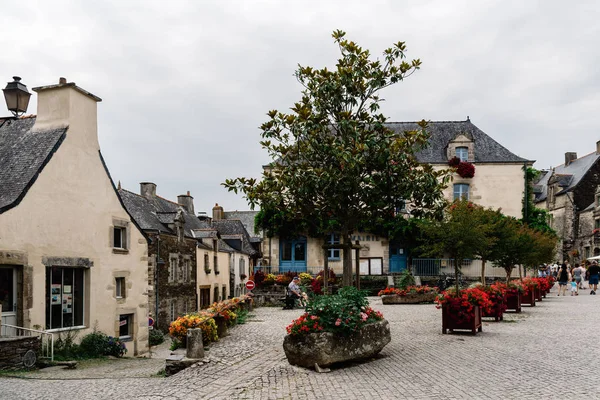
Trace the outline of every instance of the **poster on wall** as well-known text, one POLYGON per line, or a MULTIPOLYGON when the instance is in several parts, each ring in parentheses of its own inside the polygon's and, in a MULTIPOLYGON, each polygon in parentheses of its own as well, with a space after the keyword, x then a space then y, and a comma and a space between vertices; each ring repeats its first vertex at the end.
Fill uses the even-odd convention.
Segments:
POLYGON ((54 305, 60 305, 61 303, 61 284, 52 284, 51 287, 51 304, 54 305))
POLYGON ((63 288, 63 293, 66 294, 70 294, 71 292, 71 285, 64 285, 63 288))
POLYGON ((62 303, 63 313, 72 313, 72 295, 70 294, 63 294, 62 297, 62 303))

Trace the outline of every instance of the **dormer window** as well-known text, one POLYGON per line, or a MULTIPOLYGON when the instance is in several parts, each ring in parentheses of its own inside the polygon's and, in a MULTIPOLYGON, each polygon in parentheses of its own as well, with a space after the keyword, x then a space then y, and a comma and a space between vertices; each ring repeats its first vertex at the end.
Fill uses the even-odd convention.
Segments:
POLYGON ((460 161, 466 162, 467 160, 468 162, 468 148, 466 147, 461 147, 456 147, 455 152, 456 157, 460 159, 460 161))

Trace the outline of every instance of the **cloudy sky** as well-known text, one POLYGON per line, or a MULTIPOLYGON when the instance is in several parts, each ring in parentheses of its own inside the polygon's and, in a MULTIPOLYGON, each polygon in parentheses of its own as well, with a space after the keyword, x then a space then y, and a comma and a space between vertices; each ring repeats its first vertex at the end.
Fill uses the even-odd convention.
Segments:
MULTIPOLYGON (((575 151, 580 156, 595 151, 600 135, 600 2, 596 1, 398 1, 309 1, 128 1, 18 1, 2 1, 1 72, 6 83, 18 74, 29 88, 56 83, 61 75, 103 99, 99 106, 99 135, 103 154, 115 181, 120 180, 123 187, 139 193, 139 181, 155 181, 159 195, 171 199, 189 190, 195 199, 196 210, 209 212, 216 201, 228 210, 248 210, 245 200, 219 186, 227 177, 260 176, 261 166, 270 160, 259 145, 259 127, 270 109, 286 110, 300 98, 300 87, 292 75, 298 64, 321 67, 334 65, 339 53, 330 35, 335 28, 347 31, 347 37, 377 55, 396 41, 406 41, 409 58, 421 58, 423 68, 405 81, 385 90, 383 111, 392 121, 437 120, 465 120, 468 115, 473 123, 518 156, 536 160, 535 168, 542 169, 563 163, 565 151, 575 151)), ((28 112, 35 113, 35 94, 28 112)))

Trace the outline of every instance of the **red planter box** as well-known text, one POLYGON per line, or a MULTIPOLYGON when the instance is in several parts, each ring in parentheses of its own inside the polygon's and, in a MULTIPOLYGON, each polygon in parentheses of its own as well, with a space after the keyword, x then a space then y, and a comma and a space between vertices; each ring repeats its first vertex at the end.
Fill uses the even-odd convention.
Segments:
POLYGON ((497 304, 496 306, 492 308, 491 312, 489 313, 484 310, 483 311, 483 317, 493 317, 497 323, 497 321, 502 321, 503 319, 503 304, 497 304))
MULTIPOLYGON (((535 300, 541 302, 543 297, 542 292, 539 287, 536 287, 535 290, 535 300)), ((545 297, 545 294, 544 295, 545 297)))
POLYGON ((521 296, 518 294, 508 294, 507 293, 506 298, 507 311, 515 311, 516 313, 520 313, 521 311, 521 296))
POLYGON ((458 323, 455 318, 450 309, 442 305, 442 333, 446 334, 448 330, 452 333, 455 330, 468 330, 475 334, 478 332, 482 332, 482 328, 481 311, 479 306, 475 306, 473 310, 473 316, 469 322, 465 323, 458 323))
POLYGON ((529 290, 525 293, 521 293, 520 295, 521 299, 521 304, 524 305, 529 305, 533 307, 536 305, 535 302, 535 294, 533 290, 529 290))

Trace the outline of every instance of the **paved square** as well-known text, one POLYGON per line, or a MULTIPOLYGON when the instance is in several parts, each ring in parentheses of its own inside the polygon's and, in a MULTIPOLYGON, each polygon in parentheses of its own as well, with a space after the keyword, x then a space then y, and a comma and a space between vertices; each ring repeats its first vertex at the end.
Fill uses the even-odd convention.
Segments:
POLYGON ((229 336, 212 345, 205 363, 197 365, 169 378, 143 377, 124 368, 115 373, 96 377, 86 376, 85 371, 62 372, 54 379, 30 379, 0 378, 0 399, 199 399, 371 399, 553 399, 598 398, 597 391, 600 381, 598 313, 600 296, 591 296, 587 290, 575 297, 558 297, 554 288, 549 297, 535 307, 524 307, 522 314, 508 314, 503 322, 484 322, 483 332, 475 336, 465 334, 441 335, 441 312, 432 305, 382 305, 379 298, 370 298, 372 305, 390 321, 393 340, 376 359, 323 374, 291 366, 287 362, 282 348, 285 326, 300 314, 300 310, 286 311, 276 308, 261 308, 254 311, 249 323, 234 328, 229 336))

